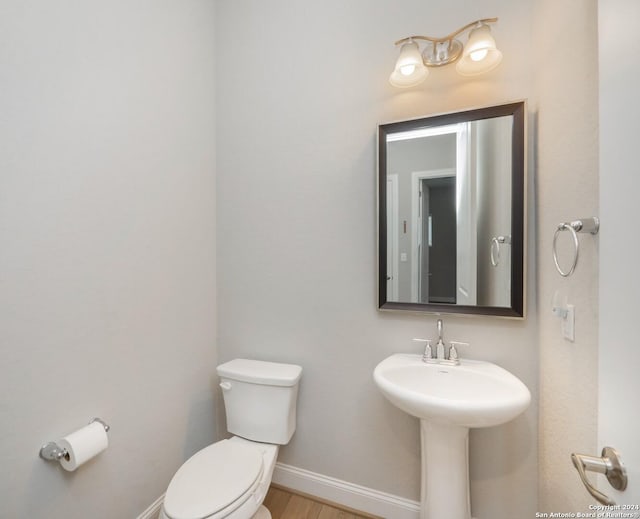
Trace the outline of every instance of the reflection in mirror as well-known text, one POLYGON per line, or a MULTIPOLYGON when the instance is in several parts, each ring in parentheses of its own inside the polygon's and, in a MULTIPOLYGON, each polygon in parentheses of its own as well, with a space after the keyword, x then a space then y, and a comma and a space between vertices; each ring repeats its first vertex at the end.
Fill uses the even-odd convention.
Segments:
POLYGON ((431 311, 435 312, 488 314, 523 317, 524 151, 524 102, 496 107, 384 125, 379 127, 380 308, 431 311))

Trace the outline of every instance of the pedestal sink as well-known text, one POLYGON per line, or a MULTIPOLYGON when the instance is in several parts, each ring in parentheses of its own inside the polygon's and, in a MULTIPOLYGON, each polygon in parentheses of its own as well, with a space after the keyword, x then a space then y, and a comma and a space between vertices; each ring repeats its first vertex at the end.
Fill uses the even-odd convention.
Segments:
POLYGON ((374 380, 385 397, 393 404, 404 411, 420 419, 422 463, 421 506, 421 519, 471 519, 470 510, 468 456, 468 434, 469 428, 494 426, 508 422, 523 412, 529 405, 531 396, 527 387, 516 377, 499 366, 488 362, 462 359, 457 366, 424 363, 421 355, 395 354, 380 362, 374 370, 374 380))

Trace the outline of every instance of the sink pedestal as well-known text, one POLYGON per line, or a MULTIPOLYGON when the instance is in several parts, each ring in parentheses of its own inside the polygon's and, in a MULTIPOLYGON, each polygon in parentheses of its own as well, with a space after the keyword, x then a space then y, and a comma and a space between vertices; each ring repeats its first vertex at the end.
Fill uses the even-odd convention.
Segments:
POLYGON ((470 507, 468 456, 468 437, 469 429, 461 426, 442 424, 422 419, 420 423, 421 431, 421 519, 471 519, 470 507))

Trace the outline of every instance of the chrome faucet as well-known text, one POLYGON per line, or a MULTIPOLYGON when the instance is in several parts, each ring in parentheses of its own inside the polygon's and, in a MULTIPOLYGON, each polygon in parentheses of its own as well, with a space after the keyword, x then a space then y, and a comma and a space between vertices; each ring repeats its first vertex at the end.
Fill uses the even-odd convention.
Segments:
POLYGON ((436 358, 439 360, 446 360, 445 351, 445 345, 443 341, 443 323, 442 319, 438 319, 437 321, 438 339, 436 345, 436 358))
POLYGON ((415 341, 425 343, 425 348, 422 357, 422 361, 426 363, 444 364, 451 365, 459 365, 460 361, 456 347, 458 345, 463 345, 468 346, 468 343, 452 342, 447 356, 444 340, 443 331, 443 320, 438 318, 437 323, 438 337, 435 348, 435 353, 432 349, 430 339, 412 339, 415 341))

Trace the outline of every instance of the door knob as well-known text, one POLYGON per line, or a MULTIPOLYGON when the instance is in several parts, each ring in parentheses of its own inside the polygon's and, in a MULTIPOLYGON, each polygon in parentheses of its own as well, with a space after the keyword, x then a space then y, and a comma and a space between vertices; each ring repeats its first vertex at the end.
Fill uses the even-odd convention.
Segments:
POLYGON ((595 488, 589 481, 586 475, 586 471, 592 471, 606 475, 608 481, 614 489, 624 491, 627 486, 627 477, 626 470, 620 459, 619 453, 613 448, 609 447, 603 448, 601 457, 597 457, 580 454, 572 453, 571 457, 573 464, 577 470, 582 481, 590 494, 600 503, 608 506, 615 505, 615 501, 595 488))

